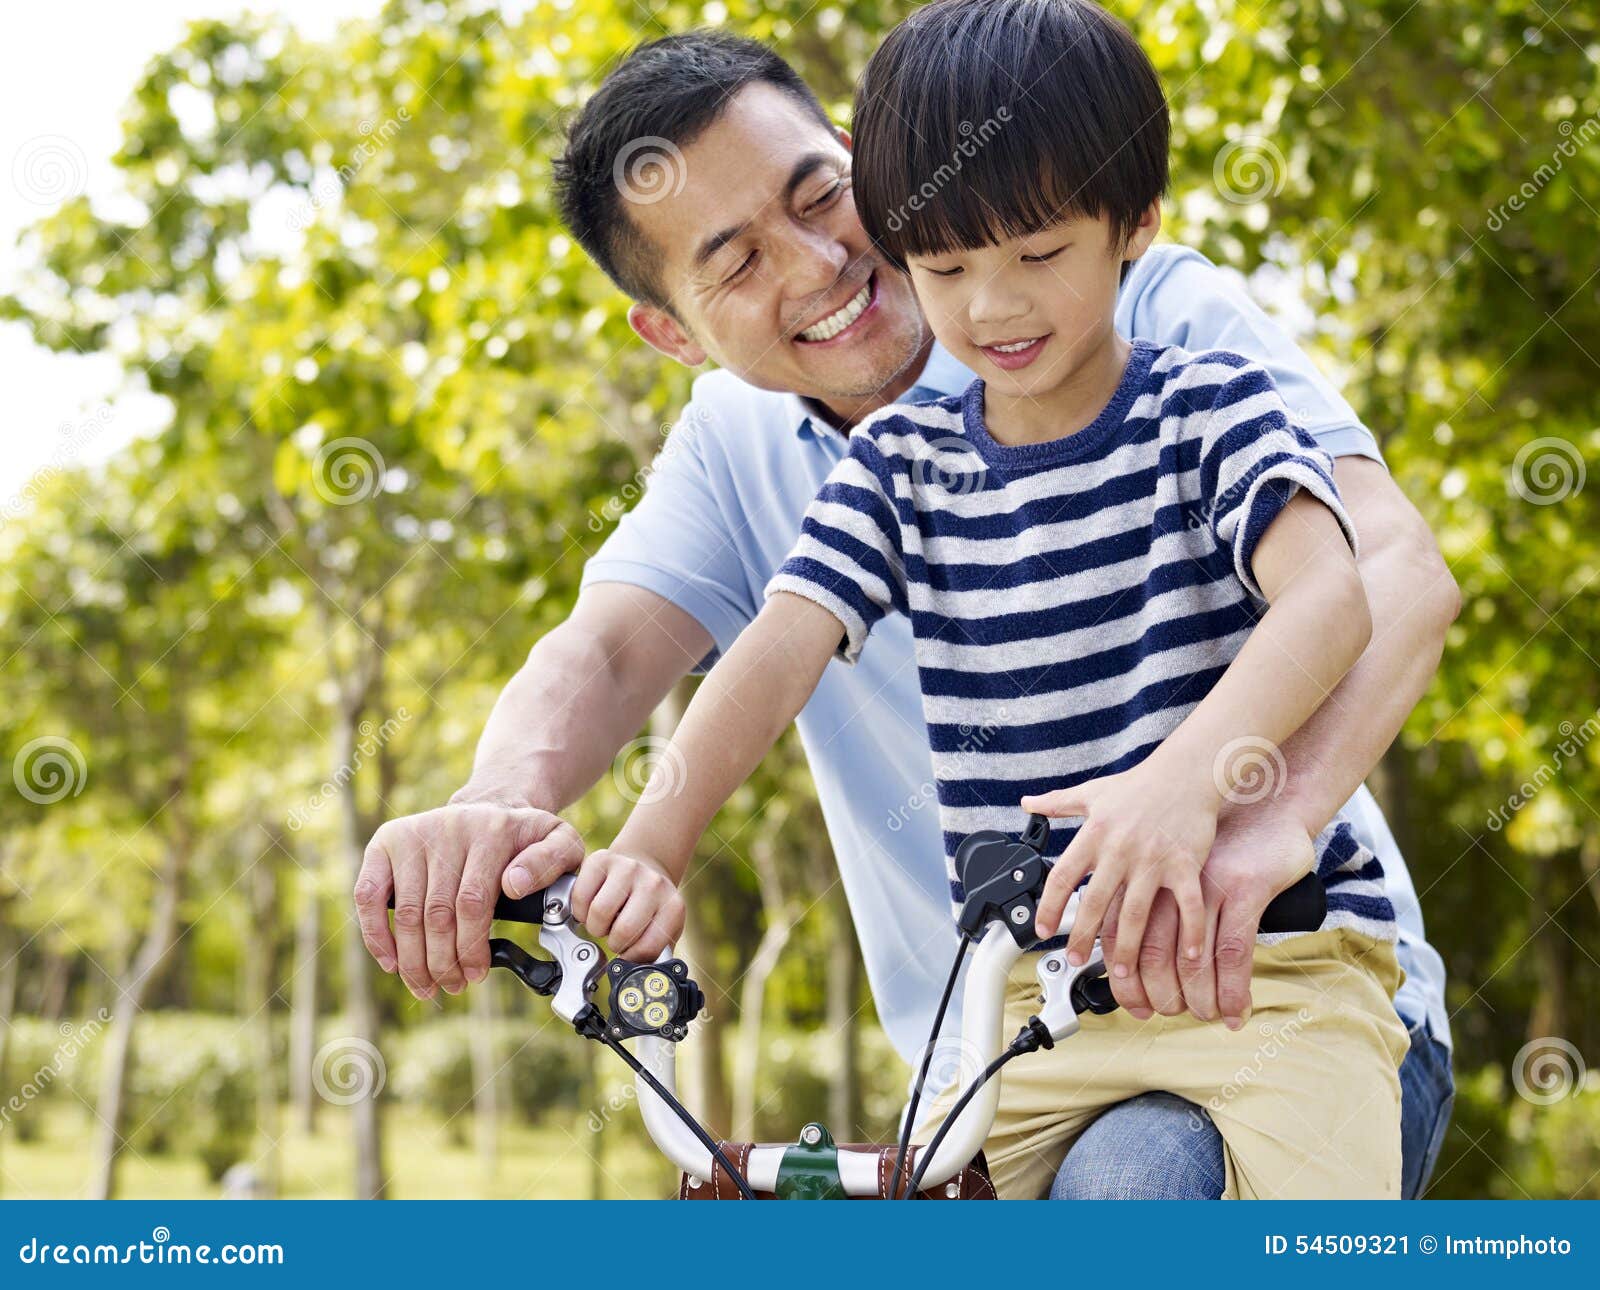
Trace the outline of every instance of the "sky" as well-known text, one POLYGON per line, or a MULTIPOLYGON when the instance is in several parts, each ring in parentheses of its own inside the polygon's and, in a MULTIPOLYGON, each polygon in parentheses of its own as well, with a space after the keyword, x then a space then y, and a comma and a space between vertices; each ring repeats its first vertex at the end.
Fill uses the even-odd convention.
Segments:
MULTIPOLYGON (((148 58, 180 41, 187 21, 236 17, 243 13, 282 14, 307 35, 329 34, 345 18, 376 14, 382 0, 104 0, 51 0, 41 4, 7 4, 0 13, 0 290, 13 282, 16 232, 79 191, 99 200, 115 190, 115 172, 109 160, 119 143, 119 114, 148 58)), ((162 402, 149 396, 114 399, 122 383, 117 362, 103 356, 58 356, 33 344, 22 324, 0 324, 0 383, 6 392, 0 418, 0 511, 26 490, 28 480, 54 460, 96 461, 162 421, 162 402)))

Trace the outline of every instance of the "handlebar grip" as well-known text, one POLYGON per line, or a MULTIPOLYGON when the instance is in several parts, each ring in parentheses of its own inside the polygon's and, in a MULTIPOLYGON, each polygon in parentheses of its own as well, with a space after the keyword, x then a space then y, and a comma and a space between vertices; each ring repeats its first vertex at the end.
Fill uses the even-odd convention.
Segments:
POLYGON ((1263 912, 1259 926, 1260 933, 1310 932, 1320 928, 1326 916, 1326 891, 1319 877, 1314 873, 1309 873, 1270 901, 1263 912))
MULTIPOLYGON (((494 921, 514 922, 538 926, 542 924, 544 891, 537 891, 526 896, 514 899, 501 894, 497 899, 493 916, 494 921)), ((392 891, 387 902, 388 908, 393 910, 395 901, 392 891)))

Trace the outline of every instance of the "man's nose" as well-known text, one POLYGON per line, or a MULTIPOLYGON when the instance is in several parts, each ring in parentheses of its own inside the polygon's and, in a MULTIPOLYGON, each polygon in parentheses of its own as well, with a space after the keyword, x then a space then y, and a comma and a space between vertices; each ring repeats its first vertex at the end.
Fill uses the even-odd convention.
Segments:
POLYGON ((778 250, 779 263, 785 295, 798 300, 804 300, 826 291, 835 285, 852 258, 850 251, 839 239, 821 230, 800 228, 784 238, 778 250))

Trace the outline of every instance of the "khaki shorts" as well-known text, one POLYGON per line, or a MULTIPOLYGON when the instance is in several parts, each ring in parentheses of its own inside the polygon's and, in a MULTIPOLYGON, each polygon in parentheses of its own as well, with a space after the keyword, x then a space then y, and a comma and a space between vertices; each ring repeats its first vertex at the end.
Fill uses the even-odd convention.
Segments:
MULTIPOLYGON (((1333 928, 1257 947, 1252 982, 1253 1012, 1238 1032, 1185 1015, 1137 1020, 1121 1009, 1105 1016, 1082 1015, 1080 1031, 1049 1049, 1015 1058, 1002 1070, 999 1109, 985 1150, 998 1193, 1002 1198, 1042 1198, 1075 1139, 1107 1108, 1140 1094, 1161 1090, 1189 1100, 1209 1114, 1224 1142, 1227 1198, 1399 1198, 1401 1185, 1400 1086, 1397 1071, 1409 1045, 1391 1000, 1402 978, 1392 947, 1346 928, 1333 928)), ((1006 999, 1007 1041, 1039 1006, 1035 955, 1026 955, 1013 971, 1006 999)), ((949 1089, 920 1118, 914 1142, 926 1143, 961 1090, 949 1089)))

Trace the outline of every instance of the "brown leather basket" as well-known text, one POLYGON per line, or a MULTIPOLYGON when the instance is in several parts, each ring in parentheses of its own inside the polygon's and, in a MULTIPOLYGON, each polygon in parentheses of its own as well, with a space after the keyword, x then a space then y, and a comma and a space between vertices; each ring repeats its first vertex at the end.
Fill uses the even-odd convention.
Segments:
MULTIPOLYGON (((947 1182, 921 1191, 913 1198, 920 1200, 993 1200, 997 1198, 981 1151, 968 1166, 947 1182)), ((686 1174, 681 1175, 677 1195, 679 1200, 738 1200, 742 1198, 731 1177, 715 1163, 711 1182, 701 1182, 686 1174)), ((841 1144, 839 1150, 876 1153, 878 1160, 878 1194, 874 1197, 857 1197, 851 1199, 888 1199, 897 1146, 873 1144, 841 1144)), ((745 1173, 754 1144, 721 1142, 719 1147, 741 1174, 745 1173)), ((902 1193, 914 1171, 919 1148, 913 1148, 902 1171, 899 1185, 902 1193)), ((771 1192, 756 1192, 756 1200, 776 1199, 771 1192)))

